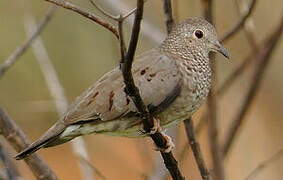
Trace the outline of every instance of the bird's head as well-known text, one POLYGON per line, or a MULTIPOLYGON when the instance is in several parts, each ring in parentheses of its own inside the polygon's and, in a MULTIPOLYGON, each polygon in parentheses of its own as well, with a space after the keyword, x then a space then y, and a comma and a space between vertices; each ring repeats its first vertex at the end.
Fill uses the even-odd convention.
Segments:
POLYGON ((211 52, 218 52, 227 58, 231 57, 230 56, 227 50, 219 42, 215 27, 203 18, 190 18, 176 25, 166 39, 163 44, 166 44, 167 48, 171 49, 173 51, 179 51, 176 53, 182 53, 182 51, 186 51, 189 49, 193 54, 198 53, 203 53, 208 55, 211 52))

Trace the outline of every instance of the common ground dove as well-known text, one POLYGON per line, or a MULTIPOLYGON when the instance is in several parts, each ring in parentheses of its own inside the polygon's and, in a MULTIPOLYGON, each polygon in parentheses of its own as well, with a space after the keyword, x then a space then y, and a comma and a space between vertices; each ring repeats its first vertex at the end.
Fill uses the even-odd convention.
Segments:
MULTIPOLYGON (((211 80, 211 71, 209 63, 209 51, 219 52, 229 59, 228 51, 218 42, 215 28, 205 20, 201 18, 190 18, 176 25, 168 36, 160 46, 144 53, 136 57, 133 64, 132 71, 135 83, 139 90, 144 103, 148 106, 149 110, 159 122, 161 127, 165 128, 175 124, 185 119, 193 114, 199 107, 206 98, 210 88, 211 80)), ((125 86, 121 71, 118 66, 104 75, 80 96, 74 102, 62 118, 37 140, 16 156, 16 159, 21 159, 43 147, 49 147, 64 143, 78 136, 92 133, 97 134, 104 134, 116 136, 137 137, 145 136, 145 134, 141 133, 142 123, 138 113, 134 104, 124 91, 125 86)))

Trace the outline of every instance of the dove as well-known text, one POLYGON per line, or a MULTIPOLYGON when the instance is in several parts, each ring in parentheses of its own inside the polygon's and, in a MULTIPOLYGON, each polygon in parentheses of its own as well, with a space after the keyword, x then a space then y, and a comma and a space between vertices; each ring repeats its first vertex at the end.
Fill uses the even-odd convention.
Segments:
MULTIPOLYGON (((209 56, 210 52, 217 52, 229 59, 229 52, 219 43, 215 27, 202 18, 197 17, 187 19, 175 25, 170 33, 162 43, 157 47, 147 51, 135 57, 132 67, 132 72, 135 84, 138 88, 141 96, 145 104, 154 118, 158 120, 158 126, 163 129, 175 125, 189 117, 198 109, 205 100, 210 90, 212 74, 210 66, 209 56)), ((49 129, 39 139, 14 157, 19 160, 26 157, 39 149, 53 146, 61 144, 83 135, 90 134, 104 134, 113 136, 136 137, 143 137, 147 135, 141 131, 143 127, 141 118, 134 103, 125 91, 125 86, 122 73, 118 66, 104 75, 72 103, 65 114, 49 129)))

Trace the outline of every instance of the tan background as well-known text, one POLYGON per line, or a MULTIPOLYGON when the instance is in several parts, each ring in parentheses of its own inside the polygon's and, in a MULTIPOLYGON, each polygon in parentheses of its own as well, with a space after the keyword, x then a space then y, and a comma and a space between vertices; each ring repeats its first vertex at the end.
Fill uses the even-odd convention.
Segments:
MULTIPOLYGON (((113 35, 101 27, 78 15, 64 9, 60 9, 42 34, 43 40, 70 102, 104 73, 118 64, 119 51, 117 42, 113 35)), ((227 180, 242 180, 261 162, 270 157, 283 146, 283 123, 282 119, 283 115, 283 82, 282 39, 272 57, 272 62, 266 73, 261 89, 242 129, 229 158, 225 162, 227 180)), ((58 119, 55 108, 33 53, 29 50, 19 61, 0 81, 0 105, 6 108, 9 113, 18 123, 33 141, 38 137, 58 119)), ((108 179, 142 179, 141 175, 150 171, 153 158, 160 155, 152 150, 151 140, 106 137, 99 135, 95 136, 89 135, 86 139, 92 162, 108 179), (149 146, 140 146, 145 150, 146 154, 141 155, 139 143, 145 143, 149 146)), ((2 0, 0 4, 0 64, 4 61, 17 46, 26 39, 23 23, 24 17, 27 13, 31 13, 39 20, 44 14, 49 4, 41 0, 41 1, 16 0, 12 1, 2 0)), ((43 156, 61 179, 75 180, 80 178, 77 163, 70 149, 70 143, 58 147, 39 151, 39 154, 43 156)), ((259 0, 253 17, 258 43, 275 27, 283 13, 282 0, 259 0)), ((249 82, 250 73, 245 73, 221 101, 220 111, 221 119, 220 127, 222 140, 226 132, 226 127, 238 108, 249 82)), ((219 66, 218 76, 220 84, 249 52, 250 48, 242 32, 225 44, 232 56, 232 61, 227 61, 218 55, 216 60, 219 66)), ((225 0, 215 0, 215 5, 216 24, 220 35, 232 26, 238 18, 234 2, 225 0)), ((145 8, 145 19, 164 32, 165 28, 163 22, 162 6, 161 1, 147 1, 145 8)), ((201 15, 201 6, 199 0, 182 1, 184 0, 174 1, 174 10, 178 13, 179 21, 188 17, 201 15)), ((283 158, 270 165, 256 180, 281 180, 283 175, 283 158)), ((189 157, 182 169, 187 178, 194 179, 200 179, 193 159, 189 157)), ((142 36, 137 52, 142 52, 155 46, 147 37, 142 36)), ((17 162, 23 175, 28 179, 34 179, 31 173, 23 162, 17 162)), ((207 159, 209 159, 209 152, 205 133, 203 133, 200 140, 207 159)), ((87 0, 79 0, 74 2, 90 10, 94 9, 87 0)), ((180 125, 180 144, 185 144, 183 125, 180 125)), ((123 1, 133 7, 135 1, 123 1)), ((127 33, 130 27, 125 26, 127 33)), ((11 154, 16 153, 11 149, 11 154)), ((176 151, 180 150, 177 146, 176 151)))

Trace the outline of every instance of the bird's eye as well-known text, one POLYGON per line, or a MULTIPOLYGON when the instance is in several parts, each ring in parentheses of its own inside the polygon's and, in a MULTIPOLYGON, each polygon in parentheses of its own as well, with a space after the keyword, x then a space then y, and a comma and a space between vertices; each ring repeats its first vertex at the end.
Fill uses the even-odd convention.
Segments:
POLYGON ((195 29, 194 35, 199 39, 200 39, 204 36, 203 31, 202 31, 198 29, 196 31, 195 29))

